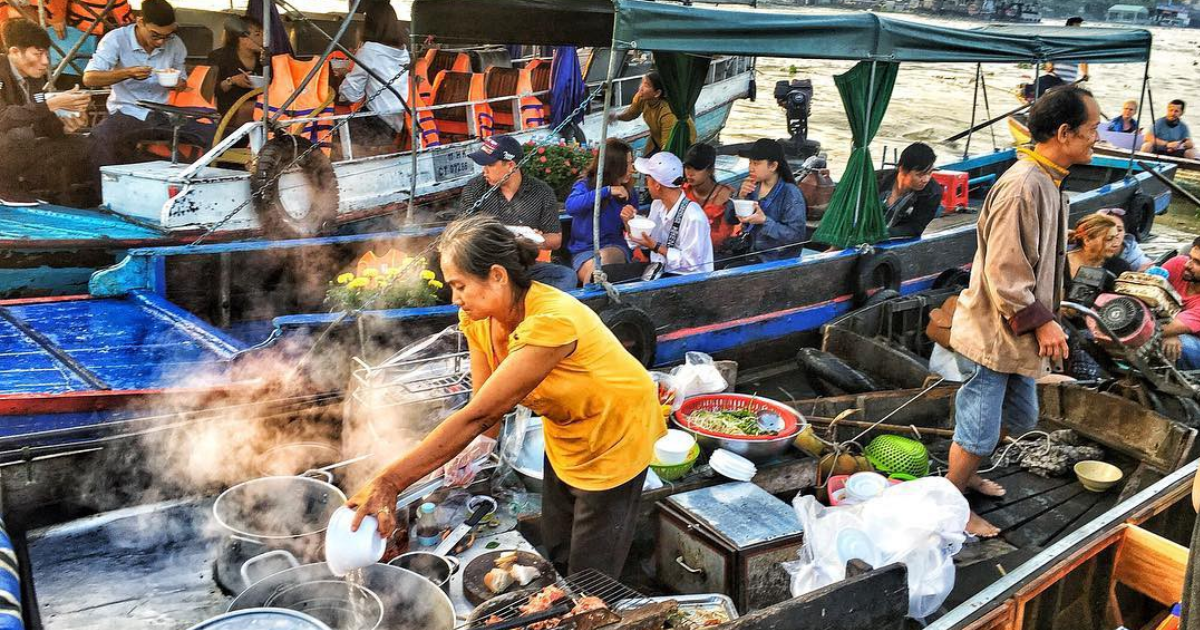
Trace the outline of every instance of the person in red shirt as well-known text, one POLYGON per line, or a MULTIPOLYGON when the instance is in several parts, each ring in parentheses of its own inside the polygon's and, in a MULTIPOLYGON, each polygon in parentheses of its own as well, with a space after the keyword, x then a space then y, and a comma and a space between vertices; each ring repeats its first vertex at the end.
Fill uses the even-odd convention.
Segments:
POLYGON ((713 146, 701 142, 690 147, 683 161, 686 182, 683 189, 688 198, 700 205, 708 218, 710 225, 710 234, 714 252, 720 252, 725 242, 733 233, 739 223, 726 221, 726 210, 731 201, 734 191, 730 186, 718 183, 715 178, 715 164, 717 152, 713 146))
POLYGON ((1200 298, 1200 236, 1194 240, 1188 256, 1176 256, 1163 265, 1169 276, 1169 283, 1179 294, 1183 301, 1183 309, 1172 321, 1163 328, 1163 338, 1164 352, 1169 359, 1175 359, 1181 369, 1200 369, 1200 298))

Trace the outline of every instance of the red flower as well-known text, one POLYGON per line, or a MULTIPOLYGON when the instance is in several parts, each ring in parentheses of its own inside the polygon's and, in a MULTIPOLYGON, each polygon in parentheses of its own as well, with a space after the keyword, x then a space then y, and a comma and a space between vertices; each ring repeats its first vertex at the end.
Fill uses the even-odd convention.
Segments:
POLYGON ((538 152, 540 154, 544 154, 545 152, 545 147, 539 147, 538 152))
POLYGON ((542 157, 538 159, 541 163, 545 163, 547 162, 547 158, 546 157, 542 157))
POLYGON ((545 173, 550 174, 552 172, 550 168, 546 168, 545 171, 545 173))
POLYGON ((571 171, 572 174, 578 174, 579 171, 578 168, 572 168, 571 171))

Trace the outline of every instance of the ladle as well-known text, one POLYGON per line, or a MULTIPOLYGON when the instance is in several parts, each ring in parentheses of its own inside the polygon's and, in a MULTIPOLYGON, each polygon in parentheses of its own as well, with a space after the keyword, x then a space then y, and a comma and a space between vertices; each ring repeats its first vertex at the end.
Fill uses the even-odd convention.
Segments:
POLYGON ((777 434, 783 431, 785 427, 785 423, 781 415, 774 411, 767 409, 763 409, 756 412, 757 422, 759 427, 763 432, 777 434))

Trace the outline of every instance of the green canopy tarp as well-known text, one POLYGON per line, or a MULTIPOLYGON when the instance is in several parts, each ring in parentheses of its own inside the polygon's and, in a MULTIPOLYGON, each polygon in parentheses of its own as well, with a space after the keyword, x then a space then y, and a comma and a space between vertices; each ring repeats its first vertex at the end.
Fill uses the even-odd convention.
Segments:
POLYGON ((854 145, 841 179, 838 183, 819 227, 812 237, 817 241, 844 247, 867 243, 875 243, 887 238, 887 230, 883 220, 883 212, 869 149, 870 143, 878 131, 889 104, 899 67, 896 62, 867 62, 863 61, 846 73, 835 76, 834 80, 844 105, 851 131, 854 145))
POLYGON ((974 29, 962 29, 926 24, 864 12, 817 15, 807 13, 743 8, 716 8, 641 0, 414 0, 412 25, 420 40, 429 35, 444 43, 570 45, 608 47, 615 34, 619 47, 701 54, 721 54, 819 59, 860 60, 874 59, 904 62, 1019 62, 1069 60, 1099 63, 1142 62, 1150 56, 1151 34, 1141 29, 1069 28, 1032 26, 992 26, 974 29))

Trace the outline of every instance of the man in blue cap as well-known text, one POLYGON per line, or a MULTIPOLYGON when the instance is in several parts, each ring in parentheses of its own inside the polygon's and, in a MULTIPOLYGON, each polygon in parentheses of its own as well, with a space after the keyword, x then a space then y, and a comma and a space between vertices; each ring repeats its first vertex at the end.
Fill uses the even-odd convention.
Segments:
MULTIPOLYGON (((523 156, 521 144, 511 136, 496 136, 485 140, 481 148, 468 156, 483 168, 482 174, 473 178, 464 186, 460 201, 460 210, 464 213, 479 212, 492 215, 508 226, 522 226, 532 229, 543 241, 537 245, 547 254, 562 247, 562 238, 558 201, 551 187, 540 179, 523 175, 518 165, 523 156)), ((567 291, 574 290, 579 282, 572 268, 548 262, 539 262, 531 270, 531 279, 567 291)))

